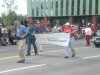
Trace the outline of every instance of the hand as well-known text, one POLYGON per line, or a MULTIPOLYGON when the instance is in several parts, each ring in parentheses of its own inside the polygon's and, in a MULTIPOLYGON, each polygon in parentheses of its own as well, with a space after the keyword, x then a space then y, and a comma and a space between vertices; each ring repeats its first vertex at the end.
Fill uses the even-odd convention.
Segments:
POLYGON ((17 37, 17 40, 21 40, 22 38, 21 37, 17 37))
POLYGON ((25 36, 21 36, 21 39, 25 38, 23 37, 25 36))
POLYGON ((64 33, 68 33, 70 32, 66 32, 64 33))
POLYGON ((32 34, 33 36, 35 34, 35 30, 32 34))
POLYGON ((26 33, 20 38, 24 39, 27 38, 27 37, 29 34, 30 33, 26 33))

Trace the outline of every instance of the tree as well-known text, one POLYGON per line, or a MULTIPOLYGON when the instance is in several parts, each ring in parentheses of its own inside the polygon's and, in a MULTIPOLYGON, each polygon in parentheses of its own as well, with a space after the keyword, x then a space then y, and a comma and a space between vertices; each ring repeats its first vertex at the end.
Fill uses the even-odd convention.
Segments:
POLYGON ((2 20, 2 22, 5 22, 6 14, 4 13, 1 14, 2 20))
POLYGON ((13 24, 15 20, 22 20, 20 19, 25 18, 25 16, 19 15, 18 15, 13 11, 9 11, 8 15, 6 16, 5 21, 8 25, 12 25, 13 24))
POLYGON ((0 17, 0 25, 3 21, 2 20, 2 17, 0 17))
POLYGON ((5 11, 2 15, 3 21, 4 22, 9 25, 12 25, 13 24, 15 20, 21 20, 23 16, 21 15, 17 15, 15 11, 16 11, 18 6, 15 4, 15 0, 3 0, 3 4, 2 7, 4 7, 5 11), (7 13, 6 14, 6 12, 7 12, 7 13))
POLYGON ((5 22, 9 25, 13 25, 11 24, 15 22, 14 21, 18 19, 17 14, 13 11, 9 11, 8 15, 6 17, 5 22))

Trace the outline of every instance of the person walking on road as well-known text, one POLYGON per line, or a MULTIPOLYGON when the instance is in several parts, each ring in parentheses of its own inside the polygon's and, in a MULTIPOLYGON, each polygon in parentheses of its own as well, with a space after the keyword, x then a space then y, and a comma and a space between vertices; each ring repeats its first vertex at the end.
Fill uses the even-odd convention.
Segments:
POLYGON ((72 57, 75 57, 76 53, 74 48, 75 38, 74 40, 75 33, 75 29, 70 26, 70 23, 66 23, 64 27, 63 31, 66 32, 70 33, 70 38, 68 46, 66 47, 64 51, 65 57, 63 58, 68 58, 70 55, 71 54, 72 57), (71 53, 70 54, 70 49, 71 49, 71 53))
POLYGON ((31 54, 31 43, 33 45, 35 54, 36 56, 38 53, 36 43, 36 38, 34 34, 36 30, 33 25, 33 23, 29 23, 29 35, 27 39, 28 45, 27 53, 26 56, 30 56, 31 54))
POLYGON ((14 22, 16 29, 17 27, 16 35, 18 42, 19 56, 20 59, 16 62, 19 63, 24 63, 25 61, 24 48, 25 43, 26 45, 26 37, 28 36, 29 32, 27 28, 23 25, 21 25, 20 21, 15 21, 15 24, 14 22))

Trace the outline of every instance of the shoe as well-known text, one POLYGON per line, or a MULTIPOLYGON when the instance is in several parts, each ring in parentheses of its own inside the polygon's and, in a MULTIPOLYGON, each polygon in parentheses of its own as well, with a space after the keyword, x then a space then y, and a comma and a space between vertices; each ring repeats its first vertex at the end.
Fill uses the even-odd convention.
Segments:
POLYGON ((66 58, 68 58, 68 56, 63 57, 66 58))
POLYGON ((20 61, 17 61, 17 63, 21 63, 22 60, 18 60, 20 61))
POLYGON ((90 46, 88 43, 86 46, 90 46))
POLYGON ((75 54, 72 54, 72 57, 75 57, 75 54))
POLYGON ((30 56, 30 54, 26 54, 26 56, 30 56))
POLYGON ((21 60, 21 63, 24 63, 25 61, 25 59, 21 60))
POLYGON ((24 63, 25 61, 25 59, 17 61, 17 63, 24 63))
POLYGON ((35 55, 38 55, 38 53, 35 53, 35 55))
POLYGON ((31 52, 34 53, 34 51, 31 52))
POLYGON ((91 45, 86 45, 89 46, 91 45))

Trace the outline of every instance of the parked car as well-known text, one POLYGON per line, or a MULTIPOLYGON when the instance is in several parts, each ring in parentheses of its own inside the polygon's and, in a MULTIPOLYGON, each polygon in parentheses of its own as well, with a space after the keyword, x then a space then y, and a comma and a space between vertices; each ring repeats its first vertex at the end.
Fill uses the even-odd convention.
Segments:
POLYGON ((95 46, 96 47, 100 47, 100 30, 98 30, 96 34, 98 34, 96 36, 92 38, 91 42, 93 42, 95 46))

